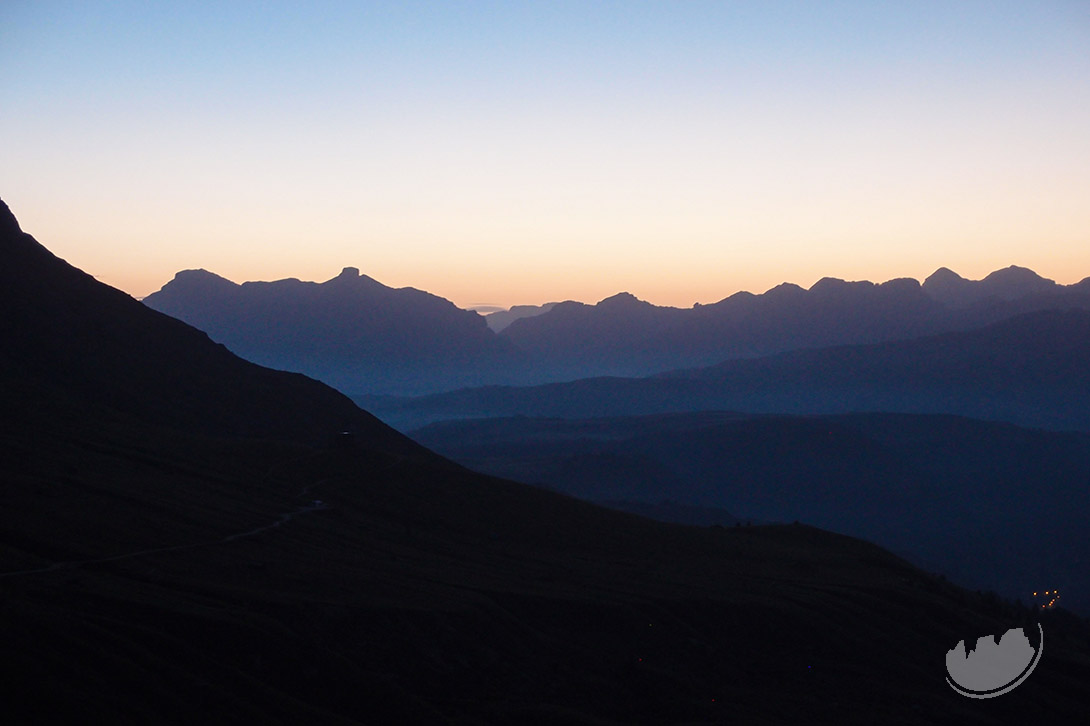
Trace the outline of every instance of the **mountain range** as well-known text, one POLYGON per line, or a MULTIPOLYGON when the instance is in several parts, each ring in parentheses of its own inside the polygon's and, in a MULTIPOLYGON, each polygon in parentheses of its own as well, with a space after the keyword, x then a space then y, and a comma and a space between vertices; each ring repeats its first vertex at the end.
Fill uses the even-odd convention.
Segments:
POLYGON ((678 368, 705 366, 731 359, 755 357, 798 349, 881 342, 973 328, 1031 311, 1076 306, 1090 310, 1090 278, 1071 286, 1061 286, 1024 268, 1009 267, 978 281, 966 280, 943 267, 921 283, 911 279, 899 279, 880 284, 824 278, 807 290, 786 282, 761 295, 740 292, 714 304, 684 309, 657 307, 624 292, 592 306, 569 302, 554 306, 548 313, 514 321, 502 333, 555 381, 608 375, 643 376, 678 368))
POLYGON ((503 380, 503 372, 517 364, 519 356, 509 342, 496 336, 478 313, 457 308, 447 300, 413 288, 392 289, 349 267, 336 277, 320 284, 293 279, 237 284, 204 270, 181 271, 162 289, 144 299, 145 305, 184 321, 204 331, 242 357, 265 366, 304 373, 343 390, 394 391, 417 393, 503 380))
POLYGON ((923 282, 903 278, 879 284, 823 278, 809 289, 786 283, 757 296, 743 291, 714 304, 685 309, 655 306, 624 292, 591 305, 570 301, 514 308, 483 317, 416 289, 391 289, 349 268, 336 278, 320 284, 288 280, 238 285, 205 271, 185 271, 144 302, 201 329, 239 355, 264 365, 306 373, 353 395, 419 395, 488 384, 527 385, 602 376, 642 376, 801 349, 883 342, 972 329, 1030 312, 1071 307, 1090 309, 1090 279, 1065 287, 1023 268, 1009 267, 978 281, 966 280, 943 267, 923 282))
POLYGON ((715 723, 735 719, 853 723, 1007 723, 1010 718, 1072 721, 1085 712, 1090 626, 1064 611, 1038 612, 945 582, 868 543, 803 526, 704 528, 662 524, 466 470, 405 439, 320 382, 243 362, 202 333, 99 283, 53 256, 22 230, 0 202, 0 397, 0 524, 5 716, 14 723, 337 723, 715 723), (957 641, 1041 620, 1050 636, 1049 654, 1033 677, 999 704, 960 699, 943 684, 942 657, 957 641))
POLYGON ((359 399, 384 420, 404 431, 444 419, 518 416, 579 418, 719 410, 765 413, 820 414, 871 411, 953 414, 1043 428, 1090 431, 1090 311, 1079 308, 1027 312, 980 328, 883 343, 800 350, 758 358, 730 360, 711 367, 670 372, 647 378, 605 377, 528 387, 487 386, 415 398, 372 397, 359 399))

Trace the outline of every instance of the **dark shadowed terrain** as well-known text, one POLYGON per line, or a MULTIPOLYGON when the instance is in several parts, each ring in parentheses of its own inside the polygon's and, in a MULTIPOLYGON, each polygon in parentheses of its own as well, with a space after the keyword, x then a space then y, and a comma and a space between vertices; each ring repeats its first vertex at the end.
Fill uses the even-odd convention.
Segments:
POLYGON ((788 522, 799 521, 874 541, 958 582, 1028 601, 1033 590, 1062 588, 1065 605, 1090 614, 1090 539, 1085 526, 1090 504, 1090 434, 1041 431, 950 416, 886 414, 797 417, 704 413, 584 420, 514 418, 444 422, 411 433, 417 441, 476 470, 501 475, 602 503, 614 501, 643 502, 645 515, 673 521, 689 521, 687 507, 718 507, 742 519, 788 522))
POLYGON ((153 311, 70 267, 21 232, 5 206, 0 206, 0 411, 0 574, 5 717, 11 723, 587 723, 715 723, 760 719, 777 723, 1008 723, 1013 718, 1070 722, 1085 712, 1090 674, 1090 627, 1065 611, 1036 612, 941 581, 869 543, 803 526, 723 528, 668 525, 600 508, 554 493, 472 473, 409 442, 324 385, 243 362, 196 330, 153 311), (944 654, 960 640, 1029 624, 1044 619, 1050 648, 1030 680, 1001 700, 977 702, 957 696, 945 682, 944 654))

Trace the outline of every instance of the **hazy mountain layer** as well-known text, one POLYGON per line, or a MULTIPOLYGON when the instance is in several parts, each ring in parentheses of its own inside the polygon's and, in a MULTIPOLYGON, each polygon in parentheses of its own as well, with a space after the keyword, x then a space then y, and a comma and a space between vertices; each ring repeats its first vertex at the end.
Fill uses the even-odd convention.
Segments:
POLYGON ((373 398, 361 400, 380 417, 404 431, 444 419, 511 416, 582 418, 709 410, 728 410, 769 413, 837 413, 859 411, 954 414, 1036 427, 1090 431, 1090 310, 1070 309, 1028 313, 980 328, 904 341, 797 351, 755 359, 732 360, 713 367, 668 373, 650 378, 600 378, 522 388, 492 386, 412 399, 373 398))

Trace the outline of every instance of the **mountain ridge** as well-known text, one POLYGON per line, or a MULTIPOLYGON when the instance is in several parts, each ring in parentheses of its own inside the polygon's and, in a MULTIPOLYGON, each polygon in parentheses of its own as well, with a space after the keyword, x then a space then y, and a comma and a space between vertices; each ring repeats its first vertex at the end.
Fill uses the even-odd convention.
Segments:
POLYGON ((660 307, 623 291, 591 305, 570 300, 539 306, 521 306, 482 317, 443 299, 412 287, 390 288, 350 267, 323 283, 291 279, 235 283, 206 271, 182 271, 144 303, 197 326, 244 357, 264 365, 306 373, 351 394, 420 395, 489 384, 531 385, 599 376, 637 377, 802 349, 881 342, 975 328, 1031 311, 1075 306, 1090 309, 1090 281, 1061 286, 1025 268, 1009 266, 974 282, 941 267, 921 283, 912 278, 896 278, 879 283, 823 277, 807 289, 785 282, 759 294, 740 291, 714 303, 686 308, 660 307))
POLYGON ((392 390, 426 392, 439 386, 470 385, 513 364, 517 356, 507 342, 496 337, 479 314, 457 308, 452 302, 411 287, 391 288, 348 266, 340 274, 323 282, 305 282, 295 279, 233 283, 209 272, 183 272, 142 302, 150 307, 195 325, 242 357, 270 367, 301 372, 344 390, 392 390))

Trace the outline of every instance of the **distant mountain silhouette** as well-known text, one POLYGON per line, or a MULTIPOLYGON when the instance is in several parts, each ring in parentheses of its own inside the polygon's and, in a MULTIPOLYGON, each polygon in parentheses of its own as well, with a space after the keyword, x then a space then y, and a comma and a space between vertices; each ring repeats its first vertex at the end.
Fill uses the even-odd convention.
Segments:
POLYGON ((348 392, 420 393, 501 380, 518 358, 510 343, 495 336, 478 313, 459 309, 447 300, 413 288, 392 289, 350 267, 326 283, 303 282, 295 279, 237 284, 204 270, 185 270, 157 292, 144 299, 146 305, 198 327, 242 357, 273 368, 301 372, 348 392))
POLYGON ((981 281, 968 281, 943 267, 921 284, 911 279, 898 279, 880 284, 824 278, 807 290, 787 282, 760 295, 741 292, 713 304, 686 309, 656 307, 624 293, 593 305, 563 302, 546 313, 514 322, 500 333, 531 358, 535 367, 526 371, 521 382, 551 382, 599 376, 645 376, 677 368, 711 365, 728 359, 756 357, 798 349, 881 342, 978 327, 1026 312, 1075 306, 1090 309, 1090 280, 1063 287, 1026 269, 1013 267, 993 273, 981 281))
POLYGON ((484 316, 490 329, 498 333, 516 320, 545 313, 552 309, 558 303, 550 302, 539 306, 531 305, 520 305, 514 306, 507 310, 499 310, 488 314, 484 316))
POLYGON ((1043 581, 1060 583, 1071 606, 1090 614, 1090 574, 1083 565, 1090 557, 1090 535, 1084 523, 1090 504, 1090 434, 1047 432, 956 417, 900 414, 857 414, 815 417, 753 416, 709 412, 609 419, 476 419, 435 424, 411 433, 417 441, 474 469, 548 487, 594 501, 618 499, 645 504, 645 514, 669 518, 670 509, 657 507, 665 498, 674 500, 675 517, 685 516, 686 507, 718 507, 744 519, 803 522, 875 541, 959 582, 1025 599, 1043 581))
POLYGON ((1089 628, 1061 610, 1048 613, 1050 673, 1030 680, 999 711, 961 710, 941 694, 942 654, 967 633, 999 632, 999 624, 1035 616, 1027 609, 944 582, 869 543, 803 526, 700 528, 663 524, 467 471, 405 440, 320 383, 245 363, 189 326, 160 314, 65 264, 20 231, 6 207, 0 206, 0 495, 0 607, 5 635, 0 674, 5 687, 4 716, 12 723, 260 723, 264 724, 715 723, 732 720, 874 724, 913 705, 911 722, 933 723, 966 713, 984 723, 1012 718, 1070 723, 1085 714, 1089 628), (356 434, 329 440, 347 421, 356 434))
POLYGON ((685 309, 656 306, 623 292, 592 305, 572 301, 514 308, 484 316, 458 308, 445 299, 411 288, 392 289, 350 268, 325 283, 286 280, 237 284, 204 270, 187 270, 143 301, 149 306, 196 326, 244 358, 273 368, 301 372, 353 395, 421 395, 486 384, 530 385, 600 376, 642 376, 801 349, 891 341, 980 327, 1028 312, 1075 307, 1090 309, 1090 279, 1064 287, 1023 268, 1010 267, 973 282, 943 267, 924 282, 900 278, 880 284, 824 278, 807 290, 787 282, 759 295, 741 291, 717 303, 685 309))
POLYGON ((557 304, 544 314, 517 320, 502 331, 501 336, 527 355, 535 367, 526 373, 530 381, 541 376, 548 380, 582 377, 587 371, 620 375, 635 374, 663 365, 665 360, 677 360, 676 352, 646 347, 648 339, 663 332, 684 318, 686 312, 680 309, 659 307, 638 299, 629 293, 619 293, 592 306, 570 301, 557 304))
POLYGON ((381 417, 404 431, 433 421, 470 417, 521 416, 578 418, 709 410, 728 410, 771 413, 835 413, 859 411, 954 414, 1044 428, 1090 430, 1090 310, 1072 309, 1027 313, 977 329, 884 343, 802 350, 760 358, 731 360, 711 367, 665 373, 651 378, 598 378, 523 388, 495 386, 463 390, 414 399, 370 399, 367 404, 381 417))
POLYGON ((990 301, 1010 301, 1030 296, 1055 294, 1061 292, 1064 288, 1053 281, 1041 277, 1031 270, 1015 266, 995 271, 982 280, 976 281, 967 280, 946 268, 941 268, 926 279, 922 287, 924 292, 934 299, 951 306, 961 308, 990 301))

